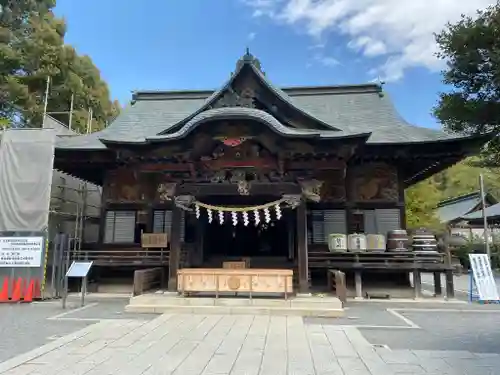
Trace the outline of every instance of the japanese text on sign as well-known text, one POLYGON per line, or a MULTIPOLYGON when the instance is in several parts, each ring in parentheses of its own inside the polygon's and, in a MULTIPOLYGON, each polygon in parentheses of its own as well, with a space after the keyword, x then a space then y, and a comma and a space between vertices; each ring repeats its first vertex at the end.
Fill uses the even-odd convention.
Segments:
POLYGON ((40 267, 41 263, 44 244, 43 237, 0 237, 0 268, 15 267, 40 267))

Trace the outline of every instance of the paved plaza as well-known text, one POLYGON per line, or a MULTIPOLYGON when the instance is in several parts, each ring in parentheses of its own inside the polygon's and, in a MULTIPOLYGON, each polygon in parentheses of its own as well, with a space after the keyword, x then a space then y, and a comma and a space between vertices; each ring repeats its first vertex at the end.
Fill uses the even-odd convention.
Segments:
MULTIPOLYGON (((100 301, 92 303, 85 307, 61 312, 60 307, 54 303, 25 306, 0 306, 0 320, 5 321, 1 312, 14 311, 20 316, 27 311, 33 318, 39 310, 38 324, 60 325, 58 335, 45 338, 45 343, 40 346, 36 338, 41 328, 48 335, 48 328, 31 326, 31 332, 11 333, 10 344, 16 346, 15 337, 26 335, 37 343, 29 350, 20 350, 1 360, 0 374, 18 375, 81 374, 89 375, 104 374, 181 374, 302 375, 355 375, 438 374, 449 375, 500 374, 500 333, 496 328, 500 314, 498 307, 461 304, 435 304, 351 303, 344 319, 232 315, 134 315, 122 313, 125 302, 100 301)), ((4 329, 2 337, 10 334, 4 329)))

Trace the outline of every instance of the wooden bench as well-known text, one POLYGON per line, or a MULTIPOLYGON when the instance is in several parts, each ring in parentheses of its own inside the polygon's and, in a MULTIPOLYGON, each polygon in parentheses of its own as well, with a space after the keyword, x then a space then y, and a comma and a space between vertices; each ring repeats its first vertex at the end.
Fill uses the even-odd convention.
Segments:
POLYGON ((184 295, 194 292, 203 292, 214 293, 217 299, 220 293, 224 292, 241 293, 249 293, 249 298, 252 298, 252 293, 272 293, 283 294, 286 300, 289 293, 293 293, 293 270, 281 269, 232 269, 216 268, 214 269, 190 268, 178 270, 178 292, 184 295))

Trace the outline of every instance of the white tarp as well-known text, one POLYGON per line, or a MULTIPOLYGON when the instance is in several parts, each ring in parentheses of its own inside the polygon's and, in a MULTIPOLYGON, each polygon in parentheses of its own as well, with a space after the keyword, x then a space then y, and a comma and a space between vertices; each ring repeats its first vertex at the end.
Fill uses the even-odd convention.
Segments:
POLYGON ((55 133, 52 129, 14 129, 3 132, 0 147, 0 231, 42 231, 47 229, 53 169, 55 133))

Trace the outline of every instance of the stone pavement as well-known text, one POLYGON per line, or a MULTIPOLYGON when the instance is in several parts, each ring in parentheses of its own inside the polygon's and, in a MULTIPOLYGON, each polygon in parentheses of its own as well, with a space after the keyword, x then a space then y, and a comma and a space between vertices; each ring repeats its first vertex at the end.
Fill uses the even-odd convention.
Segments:
POLYGON ((66 375, 144 374, 213 375, 218 374, 251 375, 385 375, 437 374, 448 375, 500 374, 500 355, 474 353, 462 351, 391 350, 383 347, 374 347, 365 339, 357 328, 345 325, 305 324, 302 318, 273 316, 168 315, 164 314, 151 321, 124 319, 105 320, 63 337, 32 351, 13 358, 0 364, 0 374, 11 375, 66 375))

